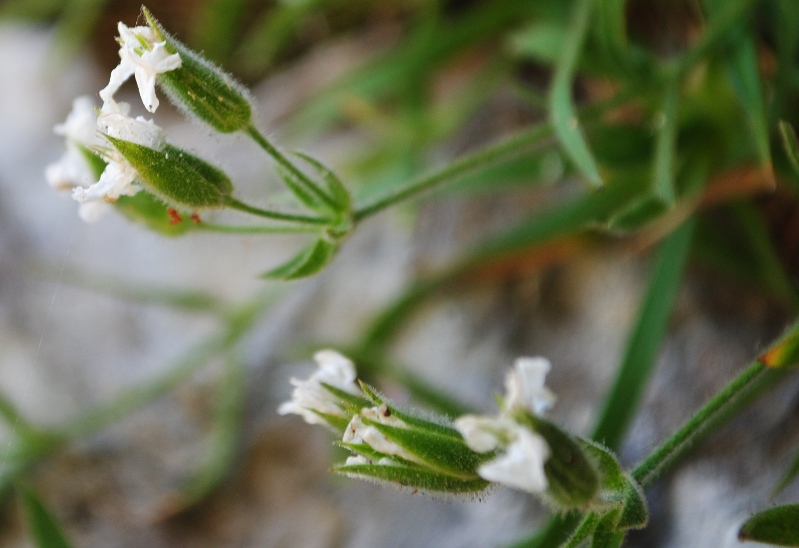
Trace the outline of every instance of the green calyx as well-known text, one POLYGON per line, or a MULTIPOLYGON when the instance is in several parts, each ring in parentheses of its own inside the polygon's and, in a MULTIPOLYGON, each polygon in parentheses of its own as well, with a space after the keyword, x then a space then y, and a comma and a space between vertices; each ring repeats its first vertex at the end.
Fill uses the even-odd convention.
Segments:
POLYGON ((143 7, 142 11, 149 25, 166 43, 167 50, 171 53, 178 53, 181 58, 181 67, 158 75, 157 80, 172 102, 181 109, 192 114, 221 133, 232 133, 246 128, 251 124, 252 110, 250 102, 243 92, 244 87, 232 77, 168 34, 147 9, 143 7))
POLYGON ((145 189, 175 208, 193 210, 223 207, 233 188, 232 184, 225 173, 197 157, 167 143, 160 151, 131 142, 105 136, 138 173, 138 180, 145 189))

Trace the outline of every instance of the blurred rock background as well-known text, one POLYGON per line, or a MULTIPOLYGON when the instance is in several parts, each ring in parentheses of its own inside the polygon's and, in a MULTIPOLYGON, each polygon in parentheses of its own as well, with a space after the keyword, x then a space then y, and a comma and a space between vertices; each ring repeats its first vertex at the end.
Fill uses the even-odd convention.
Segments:
MULTIPOLYGON (((345 349, 385 305, 419 273, 442 264, 489 231, 500 229, 567 196, 574 182, 554 187, 561 159, 553 155, 549 182, 493 192, 439 194, 419 205, 384 213, 360 225, 332 266, 316 278, 276 289, 275 303, 245 340, 246 392, 241 428, 224 482, 189 509, 174 505, 175 495, 210 448, 215 388, 223 365, 215 359, 165 395, 41 461, 24 476, 63 523, 78 547, 232 546, 319 547, 427 546, 458 547, 504 546, 524 538, 547 519, 546 509, 529 497, 503 488, 477 500, 441 500, 334 477, 327 470, 338 454, 328 433, 274 411, 291 393, 287 378, 310 372, 312 351, 324 345, 345 349)), ((74 55, 61 55, 63 26, 6 19, 0 25, 0 337, 0 389, 34 423, 53 426, 169 370, 190 346, 213 336, 217 327, 212 318, 116 297, 124 287, 177 287, 203 291, 227 302, 246 301, 266 286, 256 275, 290 257, 304 243, 301 236, 234 236, 197 233, 166 239, 112 213, 93 226, 78 220, 75 203, 46 186, 42 170, 60 155, 62 144, 51 128, 64 118, 75 95, 96 95, 116 60, 115 23, 136 21, 138 4, 112 1, 91 23, 91 40, 75 46, 74 55), (119 288, 104 290, 96 280, 117 281, 119 288)), ((611 381, 647 280, 650 256, 621 245, 602 245, 553 261, 477 276, 436 295, 420 308, 391 347, 396 362, 469 407, 491 412, 506 369, 520 355, 547 355, 555 366, 547 382, 558 396, 554 419, 577 432, 588 433, 611 381)), ((188 2, 149 7, 182 39, 232 62, 232 70, 252 84, 261 125, 286 145, 311 151, 347 175, 358 174, 358 156, 383 129, 381 119, 355 98, 347 106, 350 118, 319 133, 296 131, 290 121, 302 102, 342 75, 405 39, 417 6, 355 8, 347 1, 299 13, 293 32, 265 65, 207 46, 197 21, 213 15, 213 3, 188 2)), ((749 514, 770 504, 769 493, 793 458, 799 440, 797 379, 790 379, 718 432, 649 491, 651 527, 630 536, 629 547, 737 546, 736 529, 749 514)), ((693 264, 682 287, 653 381, 620 457, 630 466, 645 455, 778 335, 791 317, 789 308, 757 290, 693 264)), ((278 186, 258 149, 241 137, 218 137, 178 116, 165 101, 155 117, 174 143, 201 153, 229 172, 241 194, 263 198, 278 186)), ((426 162, 439 163, 541 117, 506 84, 490 87, 456 132, 431 145, 426 162)), ((438 67, 436 81, 444 97, 475 76, 497 44, 483 40, 438 67)), ((30 546, 30 541, 13 495, 2 507, 0 546, 30 546)), ((417 160, 385 170, 409 176, 424 167, 417 160)), ((243 18, 280 8, 251 2, 243 18)), ((398 383, 383 385, 398 400, 409 397, 398 383)), ((797 501, 799 488, 795 483, 778 500, 797 501)), ((0 446, 0 463, 10 467, 14 455, 0 446)), ((448 10, 469 10, 469 2, 453 2, 448 10)), ((127 84, 128 102, 136 105, 135 86, 127 84)), ((532 82, 547 81, 532 68, 532 82)), ((2 427, 7 440, 15 428, 2 427)))

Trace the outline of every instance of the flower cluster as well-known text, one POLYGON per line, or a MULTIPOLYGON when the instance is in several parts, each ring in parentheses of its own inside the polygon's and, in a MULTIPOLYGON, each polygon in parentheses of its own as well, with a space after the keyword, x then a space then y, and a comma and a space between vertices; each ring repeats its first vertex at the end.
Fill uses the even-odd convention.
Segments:
POLYGON ((549 472, 546 465, 554 453, 550 443, 556 443, 559 455, 580 453, 571 439, 540 416, 555 403, 555 397, 543 383, 551 364, 544 358, 520 358, 506 377, 506 393, 500 414, 496 416, 465 415, 451 423, 444 419, 436 420, 390 403, 362 382, 359 391, 355 384, 355 370, 352 361, 330 350, 317 353, 316 360, 321 368, 305 381, 291 380, 295 387, 291 400, 279 406, 279 414, 296 413, 312 424, 325 423, 342 434, 340 445, 355 453, 334 470, 347 475, 391 482, 426 490, 459 493, 480 491, 493 482, 537 494, 549 493, 562 484, 562 477, 549 472))
POLYGON ((66 137, 66 152, 59 161, 47 167, 45 174, 49 184, 59 190, 71 192, 72 197, 81 204, 79 214, 86 223, 96 221, 107 209, 107 205, 116 202, 120 196, 133 196, 141 189, 135 183, 139 173, 120 152, 100 139, 100 135, 119 139, 157 150, 163 148, 165 141, 164 131, 152 121, 139 116, 134 118, 129 115, 130 105, 116 102, 113 96, 124 82, 134 74, 144 106, 153 113, 159 105, 155 92, 155 75, 181 67, 180 55, 166 53, 164 41, 156 41, 157 36, 150 27, 130 28, 119 22, 120 64, 112 71, 109 83, 100 93, 103 103, 98 116, 90 97, 77 98, 65 123, 56 126, 55 132, 66 137))

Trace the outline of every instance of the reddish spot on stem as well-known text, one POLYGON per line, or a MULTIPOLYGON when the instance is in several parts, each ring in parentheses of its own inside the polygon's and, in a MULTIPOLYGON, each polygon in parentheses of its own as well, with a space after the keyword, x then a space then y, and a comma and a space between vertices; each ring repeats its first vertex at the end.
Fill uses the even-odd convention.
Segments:
POLYGON ((192 213, 190 217, 192 221, 193 221, 195 225, 199 225, 201 224, 201 220, 198 213, 192 213))
POLYGON ((170 223, 171 225, 175 225, 181 223, 183 220, 181 216, 179 214, 176 209, 172 208, 167 208, 167 212, 170 218, 170 223))

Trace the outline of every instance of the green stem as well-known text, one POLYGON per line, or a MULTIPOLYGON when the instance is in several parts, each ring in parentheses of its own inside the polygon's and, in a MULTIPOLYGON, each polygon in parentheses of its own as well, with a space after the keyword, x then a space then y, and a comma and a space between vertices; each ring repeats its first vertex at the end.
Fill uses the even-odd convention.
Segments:
POLYGON ((266 218, 284 221, 295 222, 311 225, 324 225, 330 223, 329 219, 292 214, 257 208, 244 203, 229 196, 225 201, 225 205, 231 208, 258 216, 266 218))
POLYGON ((292 162, 274 145, 262 134, 253 125, 249 125, 244 131, 257 143, 281 166, 294 176, 304 186, 326 204, 327 207, 333 211, 337 211, 339 206, 332 197, 325 192, 292 162))
POLYGON ((594 530, 599 522, 600 516, 599 514, 592 512, 587 512, 571 536, 562 544, 560 548, 577 548, 589 537, 594 530))
POLYGON ((651 483, 663 470, 668 464, 686 451, 697 436, 706 429, 709 424, 715 421, 745 396, 761 377, 769 372, 769 368, 756 361, 748 366, 744 371, 715 396, 675 433, 655 450, 652 454, 636 467, 632 473, 634 479, 643 487, 651 483))
POLYGON ((305 233, 316 233, 320 230, 316 227, 304 226, 256 226, 234 225, 226 225, 203 222, 193 228, 195 229, 210 232, 237 234, 282 234, 305 233))
MULTIPOLYGON (((444 184, 458 180, 470 172, 488 167, 518 155, 536 145, 540 145, 555 134, 551 122, 547 121, 509 137, 501 141, 455 160, 442 169, 410 182, 407 186, 394 190, 379 198, 356 209, 353 217, 356 222, 375 214, 393 205, 416 196, 444 184)), ((610 99, 586 106, 582 112, 587 122, 594 122, 606 111, 626 103, 636 96, 641 90, 625 89, 610 99)))

